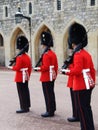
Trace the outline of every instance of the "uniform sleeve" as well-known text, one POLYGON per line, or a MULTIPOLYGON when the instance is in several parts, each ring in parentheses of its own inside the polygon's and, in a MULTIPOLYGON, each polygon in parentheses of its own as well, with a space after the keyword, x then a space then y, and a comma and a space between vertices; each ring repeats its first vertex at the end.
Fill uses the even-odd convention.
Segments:
POLYGON ((58 62, 56 57, 56 63, 55 67, 56 75, 58 74, 58 62))
POLYGON ((32 65, 30 61, 30 65, 28 70, 29 74, 29 77, 33 71, 32 65))
POLYGON ((50 63, 50 59, 48 55, 46 54, 43 55, 42 64, 40 68, 41 68, 41 71, 45 71, 49 70, 50 63))
POLYGON ((94 67, 94 65, 91 57, 91 65, 90 69, 91 75, 94 81, 97 79, 95 79, 96 75, 96 71, 94 67))
POLYGON ((15 71, 20 71, 20 70, 22 67, 22 61, 21 57, 17 57, 16 60, 16 64, 14 65, 12 69, 15 71))
POLYGON ((71 71, 66 74, 68 75, 78 75, 82 74, 83 66, 83 59, 79 53, 77 53, 74 55, 73 64, 73 68, 71 65, 70 70, 71 71))

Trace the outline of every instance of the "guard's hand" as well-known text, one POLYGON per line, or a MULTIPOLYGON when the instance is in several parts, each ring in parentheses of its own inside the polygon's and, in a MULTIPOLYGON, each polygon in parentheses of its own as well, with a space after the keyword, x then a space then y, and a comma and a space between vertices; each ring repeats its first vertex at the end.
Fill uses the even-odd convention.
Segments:
POLYGON ((68 69, 62 69, 60 70, 62 74, 66 74, 70 72, 70 70, 68 69))
POLYGON ((40 69, 40 67, 36 67, 32 69, 34 69, 34 71, 39 71, 40 69))
POLYGON ((7 68, 12 69, 14 67, 10 66, 7 66, 7 68))

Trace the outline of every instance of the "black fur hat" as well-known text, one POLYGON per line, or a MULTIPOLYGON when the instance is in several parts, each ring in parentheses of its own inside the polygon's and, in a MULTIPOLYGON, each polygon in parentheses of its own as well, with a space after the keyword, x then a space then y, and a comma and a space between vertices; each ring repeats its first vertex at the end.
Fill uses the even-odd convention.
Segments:
MULTIPOLYGON (((21 50, 22 49, 29 43, 27 38, 24 36, 19 36, 17 39, 17 43, 16 43, 17 45, 17 49, 21 50)), ((27 46, 27 48, 25 52, 28 52, 29 46, 27 46)))
POLYGON ((75 23, 72 24, 69 29, 69 35, 68 40, 69 48, 72 49, 72 43, 76 44, 77 45, 81 43, 82 43, 82 48, 86 46, 88 43, 88 39, 86 29, 80 24, 75 22, 75 23))
POLYGON ((41 44, 44 45, 48 46, 49 47, 53 47, 53 39, 51 33, 47 32, 43 31, 45 32, 42 32, 41 37, 41 44))

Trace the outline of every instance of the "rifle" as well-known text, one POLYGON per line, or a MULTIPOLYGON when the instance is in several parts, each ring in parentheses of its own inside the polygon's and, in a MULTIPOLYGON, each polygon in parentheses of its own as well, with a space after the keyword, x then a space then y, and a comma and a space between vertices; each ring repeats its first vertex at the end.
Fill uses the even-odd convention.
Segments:
POLYGON ((42 60, 43 54, 49 50, 49 47, 46 47, 42 54, 41 55, 41 56, 35 66, 36 67, 38 67, 40 63, 42 60))
POLYGON ((10 62, 9 66, 12 66, 16 61, 16 59, 19 55, 23 54, 29 45, 30 44, 26 44, 22 50, 21 48, 21 51, 13 58, 8 62, 10 62))
POLYGON ((72 56, 70 56, 65 60, 63 65, 62 68, 63 69, 69 68, 67 67, 73 62, 73 58, 74 54, 82 48, 82 43, 78 44, 77 46, 73 51, 71 55, 72 56))

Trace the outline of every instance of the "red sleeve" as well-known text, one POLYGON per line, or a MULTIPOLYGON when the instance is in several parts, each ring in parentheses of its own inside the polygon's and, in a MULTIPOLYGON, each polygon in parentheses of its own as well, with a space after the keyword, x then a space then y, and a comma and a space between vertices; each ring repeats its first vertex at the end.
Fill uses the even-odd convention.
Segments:
POLYGON ((20 70, 22 67, 22 61, 20 56, 16 58, 16 64, 14 65, 12 69, 15 71, 20 71, 20 70))
POLYGON ((50 62, 50 60, 47 54, 45 54, 43 55, 42 64, 40 68, 41 68, 41 71, 45 71, 49 70, 50 62))
POLYGON ((91 75, 94 81, 96 80, 95 77, 96 77, 96 73, 92 59, 91 57, 91 65, 90 72, 91 70, 91 75))
POLYGON ((80 75, 82 73, 83 67, 83 58, 77 53, 74 55, 73 64, 74 67, 71 66, 70 68, 70 72, 67 73, 67 75, 80 75))

